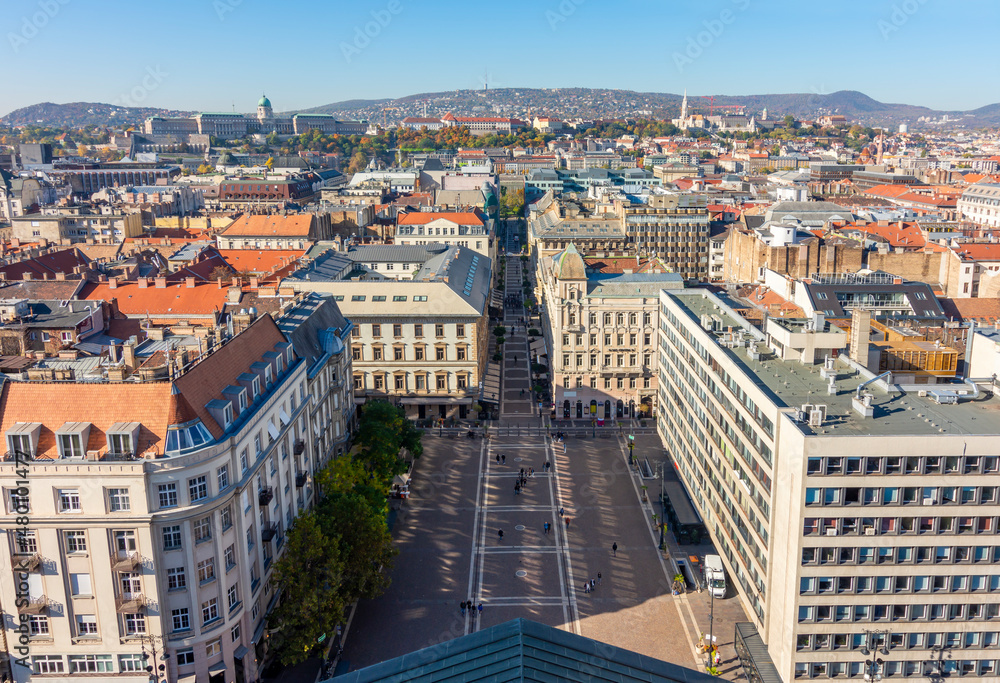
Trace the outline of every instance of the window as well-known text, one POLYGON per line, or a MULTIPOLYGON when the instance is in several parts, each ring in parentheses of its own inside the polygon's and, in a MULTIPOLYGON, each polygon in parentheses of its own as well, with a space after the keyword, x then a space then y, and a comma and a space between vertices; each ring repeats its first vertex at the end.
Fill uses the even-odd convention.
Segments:
POLYGON ((436 386, 438 390, 447 390, 447 375, 438 375, 436 378, 436 386))
POLYGON ((415 356, 415 360, 419 361, 423 361, 425 358, 425 350, 423 346, 414 346, 415 356))
POLYGON ((34 674, 44 674, 65 673, 63 657, 60 655, 41 655, 32 657, 32 668, 34 674))
POLYGON ((237 585, 234 585, 229 588, 227 592, 228 606, 230 610, 231 610, 239 604, 239 593, 237 585))
POLYGON ((174 568, 167 568, 168 591, 186 589, 186 576, 184 567, 178 567, 174 568))
POLYGON ((202 614, 203 624, 207 624, 219 618, 218 607, 218 602, 217 598, 212 598, 207 601, 202 603, 202 614))
MULTIPOLYGON (((17 489, 8 489, 8 512, 11 514, 26 514, 31 511, 29 495, 26 492, 22 495, 17 493, 17 489)), ((21 490, 26 491, 26 489, 21 490)))
POLYGON ((171 525, 163 528, 162 532, 163 538, 163 547, 164 551, 178 549, 182 547, 181 534, 181 529, 179 525, 171 525))
POLYGON ((188 480, 189 496, 191 503, 196 502, 204 499, 208 497, 207 478, 206 474, 188 480))
POLYGON ((79 493, 77 489, 64 489, 58 491, 59 501, 59 511, 64 513, 67 512, 77 512, 81 511, 79 493))
POLYGON ((228 465, 223 465, 217 469, 217 475, 218 489, 220 492, 229 487, 230 482, 228 469, 228 465))
POLYGON ((82 458, 84 454, 83 442, 81 433, 73 433, 69 434, 58 434, 58 441, 60 453, 60 457, 67 458, 82 458))
POLYGON ((68 655, 70 673, 114 673, 114 661, 112 655, 68 655))
POLYGON ((377 338, 381 337, 381 324, 372 324, 371 328, 373 337, 377 338))
POLYGON ((463 324, 456 324, 456 336, 459 337, 464 337, 465 335, 465 325, 463 324))
POLYGON ((232 544, 225 549, 224 554, 225 565, 227 571, 236 566, 236 562, 235 557, 235 546, 232 544))
POLYGON ((394 356, 394 361, 400 361, 404 360, 404 351, 403 347, 397 346, 393 348, 394 356))
POLYGON ((462 361, 466 361, 466 348, 463 346, 459 346, 456 348, 457 356, 457 360, 462 361))
POLYGON ((405 375, 396 375, 394 378, 394 386, 397 391, 401 391, 405 390, 405 382, 406 378, 405 375))
POLYGON ((220 515, 222 527, 222 530, 225 531, 232 527, 232 510, 231 506, 227 506, 220 511, 220 515))
POLYGON ((212 657, 221 653, 221 638, 218 638, 208 642, 206 646, 206 657, 212 657))
POLYGON ((442 324, 435 324, 435 336, 438 337, 443 337, 445 333, 444 332, 444 325, 442 324))
POLYGON ((113 488, 107 490, 109 509, 110 512, 124 512, 130 510, 129 490, 125 488, 113 488))
POLYGON ((191 629, 190 623, 189 608, 179 608, 171 610, 172 626, 172 631, 186 631, 191 629))
POLYGON ((176 507, 178 503, 177 488, 175 483, 159 484, 158 487, 158 499, 160 508, 167 508, 176 507))
POLYGON ((97 615, 93 614, 76 614, 76 635, 85 637, 88 636, 97 636, 97 615))
POLYGON ((33 615, 29 617, 28 629, 29 627, 29 635, 32 637, 44 637, 50 635, 49 621, 47 616, 37 616, 33 615))
POLYGON ((423 337, 423 324, 414 324, 414 336, 419 338, 423 337))
POLYGON ((421 374, 417 374, 415 377, 416 391, 424 391, 426 388, 426 377, 421 374))
POLYGON ((71 593, 74 596, 93 596, 91 577, 89 573, 70 573, 71 593))
POLYGON ((199 542, 207 540, 211 538, 211 517, 205 517, 194 521, 194 533, 196 542, 199 542))
MULTIPOLYGON (((395 302, 403 302, 407 301, 407 296, 405 295, 394 295, 392 300, 395 302)), ((404 270, 405 270, 409 269, 407 268, 408 264, 404 264, 404 270)))
POLYGON ((362 302, 366 299, 365 295, 352 295, 351 301, 354 302, 362 302))
POLYGON ((246 473, 249 467, 248 460, 248 449, 244 448, 240 454, 240 461, 241 473, 246 473))
POLYGON ((188 649, 178 650, 176 654, 177 666, 191 665, 194 664, 195 658, 194 660, 193 648, 186 648, 188 649))
POLYGON ((87 551, 86 532, 84 531, 65 531, 66 551, 69 553, 79 553, 87 551))
POLYGON ((240 624, 238 623, 231 628, 231 641, 235 643, 240 641, 241 635, 241 631, 240 624))
POLYGON ((121 672, 136 672, 143 671, 145 667, 145 664, 140 654, 127 654, 125 655, 119 655, 119 668, 121 672))
POLYGON ((373 361, 383 361, 383 350, 381 346, 372 346, 373 356, 373 361))
POLYGON ((200 583, 204 583, 215 580, 214 558, 209 558, 209 559, 199 562, 197 570, 198 572, 198 578, 200 583))
POLYGON ((435 349, 436 353, 436 361, 442 361, 446 360, 446 349, 443 347, 438 347, 435 349))
POLYGON ((426 302, 429 298, 425 295, 415 295, 411 298, 413 302, 426 302))
POLYGON ((146 623, 145 616, 140 614, 125 614, 124 618, 125 626, 125 631, 127 635, 142 635, 146 633, 146 623))

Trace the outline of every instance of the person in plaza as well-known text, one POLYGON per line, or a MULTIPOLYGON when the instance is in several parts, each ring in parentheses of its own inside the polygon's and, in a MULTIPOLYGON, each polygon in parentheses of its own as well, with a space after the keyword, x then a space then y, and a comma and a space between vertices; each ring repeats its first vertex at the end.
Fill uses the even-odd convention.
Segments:
POLYGON ((613 554, 614 558, 615 557, 617 556, 617 552, 618 546, 617 542, 614 542, 612 546, 613 554))
POLYGON ((562 517, 564 514, 564 508, 562 507, 560 507, 558 511, 559 516, 562 517))
POLYGON ((590 584, 587 580, 584 583, 584 592, 589 594, 590 592, 590 584))
POLYGON ((483 604, 481 603, 479 603, 477 609, 479 617, 481 618, 482 613, 483 609, 483 604))
POLYGON ((567 516, 564 520, 565 521, 565 525, 568 531, 571 521, 571 518, 567 516))
POLYGON ((519 495, 521 490, 520 483, 518 482, 519 483, 515 483, 514 491, 515 495, 519 495))
POLYGON ((590 586, 592 591, 595 589, 596 585, 596 580, 593 578, 591 578, 590 582, 590 586))
POLYGON ((502 529, 499 529, 498 532, 498 538, 501 542, 503 539, 504 533, 502 529))
POLYGON ((506 458, 505 454, 501 454, 501 463, 504 464, 505 464, 506 460, 506 458))
POLYGON ((466 608, 467 606, 465 601, 462 601, 460 604, 461 615, 462 613, 463 617, 466 613, 466 608))
POLYGON ((549 522, 545 522, 543 526, 545 534, 548 535, 551 526, 549 522))
POLYGON ((601 572, 598 572, 597 575, 597 584, 600 585, 602 580, 602 576, 601 572))
POLYGON ((501 458, 499 454, 497 454, 496 457, 496 462, 498 466, 501 462, 501 458))
POLYGON ((544 469, 547 473, 550 470, 551 464, 550 462, 546 461, 544 465, 544 469))

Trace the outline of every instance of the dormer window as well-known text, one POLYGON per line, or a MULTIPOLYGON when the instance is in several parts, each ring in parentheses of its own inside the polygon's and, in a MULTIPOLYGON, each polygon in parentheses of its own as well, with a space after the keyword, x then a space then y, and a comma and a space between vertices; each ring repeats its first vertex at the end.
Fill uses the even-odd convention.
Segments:
POLYGON ((138 434, 141 424, 136 422, 130 423, 115 423, 106 430, 108 453, 120 456, 131 456, 135 454, 137 449, 138 434))
POLYGON ((220 399, 213 399, 206 404, 206 408, 218 425, 227 430, 233 422, 233 405, 231 401, 220 399))
POLYGON ((273 380, 273 376, 272 369, 269 365, 268 367, 266 367, 264 372, 265 382, 266 385, 270 385, 273 380))
POLYGON ((233 404, 233 411, 237 416, 243 414, 246 410, 248 406, 247 393, 247 389, 240 386, 230 385, 225 388, 222 393, 224 398, 228 399, 233 404))
POLYGON ((181 453, 198 448, 212 441, 212 436, 199 419, 180 425, 172 425, 168 428, 166 441, 165 452, 171 454, 181 453))
POLYGON ((256 399, 260 394, 260 382, 259 377, 254 377, 252 381, 252 386, 253 398, 256 399))
POLYGON ((33 459, 36 455, 41 427, 41 423, 16 423, 6 432, 8 449, 12 458, 24 460, 33 459))
POLYGON ((284 370, 284 360, 283 356, 279 355, 275 359, 275 365, 277 374, 280 375, 284 370))
POLYGON ((83 458, 86 454, 86 449, 91 425, 88 423, 77 423, 65 423, 56 433, 56 437, 60 458, 83 458))

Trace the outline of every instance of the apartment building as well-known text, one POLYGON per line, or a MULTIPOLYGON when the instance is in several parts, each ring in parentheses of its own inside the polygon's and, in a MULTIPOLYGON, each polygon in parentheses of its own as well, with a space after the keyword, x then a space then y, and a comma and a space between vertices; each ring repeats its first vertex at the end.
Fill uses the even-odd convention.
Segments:
POLYGON ((994 228, 1000 227, 1000 184, 992 183, 979 183, 970 186, 963 192, 957 203, 957 209, 963 219, 971 221, 979 225, 994 228))
POLYGON ((709 248, 710 224, 706 198, 702 196, 659 193, 648 196, 648 203, 640 204, 623 199, 615 199, 615 209, 624 224, 629 241, 641 256, 658 256, 675 272, 690 281, 707 281, 709 274, 709 248))
POLYGON ((864 677, 870 641, 888 648, 877 668, 881 676, 923 679, 934 674, 996 677, 1000 615, 997 530, 1000 463, 995 444, 1000 431, 1000 402, 971 382, 942 386, 888 384, 843 355, 828 359, 847 344, 846 334, 819 316, 807 320, 769 319, 762 333, 734 311, 726 299, 704 290, 664 291, 660 296, 658 431, 725 564, 739 599, 762 637, 783 680, 864 677))
POLYGON ((636 258, 584 258, 571 243, 563 252, 539 262, 539 278, 548 313, 547 348, 552 349, 553 399, 557 417, 605 420, 636 417, 640 412, 651 416, 656 394, 655 356, 659 290, 683 288, 683 278, 673 273, 657 258, 638 263, 636 258))
POLYGON ((40 213, 29 214, 13 218, 11 222, 13 236, 25 242, 37 242, 44 239, 51 243, 78 243, 87 242, 105 244, 119 243, 128 238, 142 236, 142 214, 136 210, 124 211, 108 207, 95 208, 85 207, 73 207, 71 208, 49 208, 40 213))
MULTIPOLYGON (((87 677, 95 681, 149 681, 146 664, 159 668, 163 680, 243 683, 260 680, 266 656, 265 617, 278 598, 269 581, 273 563, 282 551, 284 535, 298 513, 313 503, 313 472, 327 455, 312 428, 322 399, 311 394, 316 375, 331 377, 332 362, 308 362, 267 315, 229 339, 221 332, 198 357, 170 339, 117 348, 101 360, 103 367, 80 366, 88 381, 5 381, 0 388, 0 429, 8 443, 0 468, 6 542, 0 544, 0 561, 16 571, 0 573, 0 601, 19 617, 6 620, 6 643, 23 643, 10 672, 16 682, 87 677)), ((331 354, 347 328, 328 336, 331 354)))
MULTIPOLYGON (((492 261, 468 248, 451 245, 439 253, 429 254, 410 279, 389 279, 380 273, 367 273, 341 254, 331 252, 282 281, 282 286, 302 292, 319 292, 332 295, 341 310, 353 323, 351 343, 355 403, 362 404, 372 398, 387 399, 402 404, 410 418, 470 418, 482 392, 480 385, 486 371, 489 331, 487 327, 492 261)), ((412 253, 414 246, 382 246, 412 253)))
POLYGON ((495 238, 491 221, 478 211, 466 212, 409 212, 398 215, 395 242, 402 245, 425 245, 429 243, 440 243, 465 247, 491 259, 495 258, 495 238))

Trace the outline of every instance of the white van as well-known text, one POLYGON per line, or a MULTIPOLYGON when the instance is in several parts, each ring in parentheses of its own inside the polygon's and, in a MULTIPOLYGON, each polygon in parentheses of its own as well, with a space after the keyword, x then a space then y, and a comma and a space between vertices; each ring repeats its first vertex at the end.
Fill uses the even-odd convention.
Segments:
POLYGON ((725 575, 723 564, 720 556, 716 555, 707 555, 705 558, 704 567, 705 581, 708 589, 715 598, 724 598, 727 591, 725 575))

